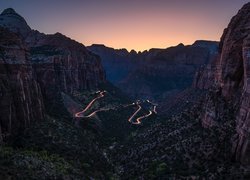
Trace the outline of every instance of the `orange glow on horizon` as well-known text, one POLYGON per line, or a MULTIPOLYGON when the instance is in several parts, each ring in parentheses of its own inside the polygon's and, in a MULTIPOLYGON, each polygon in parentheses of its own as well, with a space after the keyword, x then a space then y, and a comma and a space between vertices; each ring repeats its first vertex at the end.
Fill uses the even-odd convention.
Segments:
POLYGON ((128 15, 124 17, 114 18, 110 21, 104 21, 101 17, 93 19, 93 23, 86 27, 83 21, 79 23, 70 22, 70 25, 63 29, 63 33, 87 46, 94 44, 101 44, 118 49, 125 48, 129 51, 133 49, 137 51, 141 51, 148 50, 152 48, 165 48, 177 45, 181 43, 188 45, 193 43, 197 40, 206 40, 219 41, 224 29, 227 25, 231 17, 226 18, 229 20, 220 24, 215 22, 213 16, 201 16, 198 12, 190 14, 188 13, 179 14, 174 16, 170 12, 166 14, 152 14, 148 13, 143 15, 128 15))
POLYGON ((26 19, 31 28, 35 29, 48 34, 52 34, 59 32, 87 46, 94 44, 102 44, 116 49, 125 48, 130 51, 132 49, 138 51, 142 51, 154 48, 165 48, 182 43, 186 45, 191 44, 197 40, 208 40, 219 41, 225 27, 226 28, 230 20, 237 12, 249 0, 212 0, 208 1, 198 0, 128 0, 93 0, 75 1, 61 0, 60 2, 48 0, 39 1, 25 0, 21 2, 18 0, 1 1, 0 6, 2 10, 9 7, 13 8, 26 19))

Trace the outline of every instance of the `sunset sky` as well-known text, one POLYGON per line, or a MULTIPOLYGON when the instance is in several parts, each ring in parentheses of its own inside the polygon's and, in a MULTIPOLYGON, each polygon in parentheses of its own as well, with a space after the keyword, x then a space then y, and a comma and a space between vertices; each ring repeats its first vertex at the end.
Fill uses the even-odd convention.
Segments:
POLYGON ((244 4, 248 2, 247 0, 0 0, 0 10, 11 7, 15 9, 19 14, 23 16, 31 27, 45 33, 50 33, 60 32, 86 45, 97 44, 104 44, 111 47, 118 48, 123 48, 139 50, 145 50, 153 47, 164 48, 182 43, 187 44, 192 44, 196 39, 219 40, 224 28, 227 26, 230 20, 244 4))

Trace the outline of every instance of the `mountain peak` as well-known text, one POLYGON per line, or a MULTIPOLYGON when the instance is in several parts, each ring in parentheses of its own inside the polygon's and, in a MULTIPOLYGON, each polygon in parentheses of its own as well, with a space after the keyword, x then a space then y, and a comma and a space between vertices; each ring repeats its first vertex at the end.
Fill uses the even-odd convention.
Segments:
POLYGON ((186 46, 182 43, 180 43, 176 46, 179 47, 184 47, 186 46))
POLYGON ((12 8, 6 8, 0 15, 0 26, 8 29, 13 32, 20 34, 24 37, 28 36, 27 35, 31 30, 31 29, 26 22, 24 18, 20 15, 12 8))
POLYGON ((24 22, 26 20, 20 15, 12 8, 8 8, 4 10, 3 11, 0 15, 3 16, 13 16, 21 18, 24 22))
POLYGON ((12 8, 8 8, 4 10, 1 14, 2 15, 13 14, 17 14, 15 10, 12 8))
POLYGON ((25 21, 25 19, 20 15, 12 8, 8 8, 4 10, 3 11, 0 15, 0 16, 5 17, 5 16, 8 17, 13 17, 21 19, 19 20, 25 21))

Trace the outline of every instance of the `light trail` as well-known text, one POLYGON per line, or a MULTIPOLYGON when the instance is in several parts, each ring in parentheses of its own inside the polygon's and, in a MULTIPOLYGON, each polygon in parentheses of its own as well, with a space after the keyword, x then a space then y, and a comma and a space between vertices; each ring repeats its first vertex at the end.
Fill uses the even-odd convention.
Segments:
POLYGON ((133 124, 138 124, 136 125, 141 124, 142 119, 144 119, 152 115, 153 114, 151 110, 149 110, 149 113, 136 119, 136 122, 133 122, 133 124))
POLYGON ((142 108, 139 104, 138 102, 137 104, 138 108, 134 113, 128 120, 130 123, 134 123, 132 121, 133 119, 139 112, 142 108))
MULTIPOLYGON (((97 91, 99 92, 99 96, 95 98, 87 105, 85 109, 75 114, 75 117, 87 117, 89 116, 85 116, 84 113, 91 108, 91 107, 95 102, 97 100, 105 96, 104 93, 107 91, 97 91)), ((92 112, 91 114, 93 114, 92 112)))

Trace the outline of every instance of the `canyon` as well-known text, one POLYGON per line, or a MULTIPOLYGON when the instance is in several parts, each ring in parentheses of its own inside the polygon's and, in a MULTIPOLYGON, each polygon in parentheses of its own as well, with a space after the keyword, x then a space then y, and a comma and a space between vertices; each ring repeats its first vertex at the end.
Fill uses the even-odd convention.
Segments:
POLYGON ((111 48, 98 44, 86 47, 60 33, 46 34, 31 29, 23 17, 10 8, 3 11, 0 16, 0 175, 0 179, 17 179, 21 177, 28 179, 179 179, 250 179, 249 110, 249 95, 250 25, 250 3, 246 3, 232 19, 223 33, 220 42, 199 40, 190 45, 181 44, 164 49, 150 49, 149 51, 139 52, 111 48))
POLYGON ((12 9, 5 9, 0 16, 1 36, 1 71, 3 78, 1 78, 2 92, 2 98, 1 103, 6 110, 2 111, 5 115, 2 116, 1 123, 3 127, 1 131, 3 136, 10 135, 13 128, 20 126, 26 127, 34 118, 38 121, 44 118, 45 109, 52 107, 56 108, 56 102, 61 96, 61 92, 68 93, 79 90, 96 89, 99 83, 105 82, 105 74, 98 57, 91 53, 81 44, 74 41, 59 33, 52 35, 46 35, 31 29, 27 24, 25 20, 12 9), (19 121, 16 120, 17 116, 19 117, 19 121), (15 111, 20 114, 15 115, 15 111), (13 98, 14 103, 10 102, 13 98))
POLYGON ((196 72, 201 66, 205 66, 217 56, 218 42, 200 40, 195 42, 191 45, 185 46, 182 43, 177 46, 164 49, 151 49, 147 51, 137 53, 134 51, 129 52, 125 49, 118 50, 106 47, 103 45, 93 45, 87 48, 101 57, 103 66, 107 73, 107 79, 129 96, 135 99, 149 99, 158 104, 160 109, 165 109, 165 103, 177 95, 184 90, 192 85, 193 79, 196 72), (114 76, 117 79, 113 79, 114 76))
POLYGON ((248 3, 239 11, 237 15, 233 17, 227 28, 224 30, 219 47, 219 55, 214 62, 197 74, 194 86, 203 89, 211 88, 215 90, 212 93, 207 99, 208 99, 205 105, 205 112, 202 120, 205 127, 218 126, 220 122, 217 120, 225 118, 221 115, 225 108, 221 108, 223 102, 218 102, 218 99, 225 99, 226 103, 230 102, 237 112, 233 120, 236 122, 236 132, 232 139, 233 143, 232 150, 236 159, 244 163, 249 163, 249 148, 248 131, 249 127, 248 120, 248 103, 249 96, 248 93, 249 89, 248 80, 249 68, 248 70, 249 52, 249 21, 248 21, 250 14, 250 4, 248 3), (204 82, 209 82, 206 86, 204 82))

